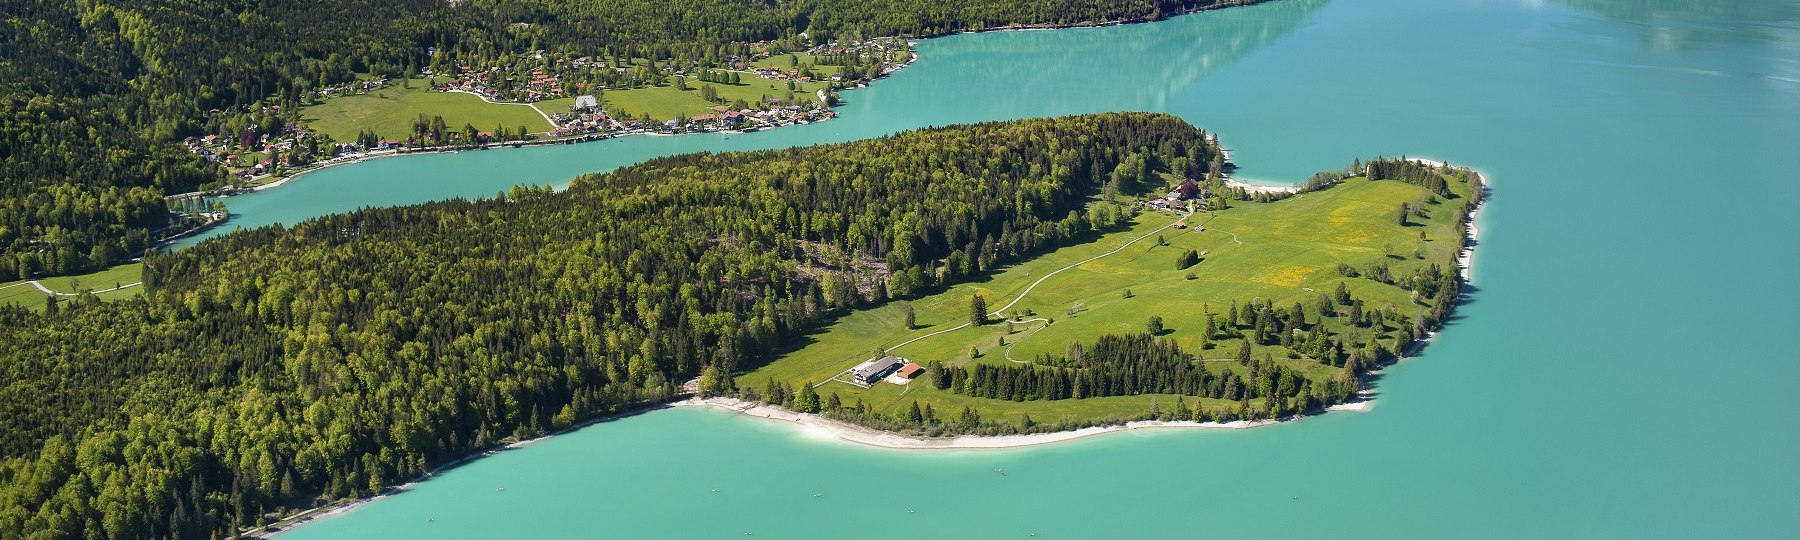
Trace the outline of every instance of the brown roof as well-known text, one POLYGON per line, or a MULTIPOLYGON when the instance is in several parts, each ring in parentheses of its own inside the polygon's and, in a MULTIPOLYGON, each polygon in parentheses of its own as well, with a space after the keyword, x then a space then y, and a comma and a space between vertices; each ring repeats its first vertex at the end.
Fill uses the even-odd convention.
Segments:
POLYGON ((914 378, 922 371, 922 367, 916 363, 908 363, 898 370, 897 375, 906 378, 914 378))

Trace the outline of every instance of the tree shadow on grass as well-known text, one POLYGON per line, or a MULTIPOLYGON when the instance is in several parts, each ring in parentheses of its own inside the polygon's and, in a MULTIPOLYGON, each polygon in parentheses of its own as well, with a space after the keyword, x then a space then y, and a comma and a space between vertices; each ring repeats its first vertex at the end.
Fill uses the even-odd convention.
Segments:
MULTIPOLYGON (((1015 261, 993 266, 989 270, 968 275, 950 283, 936 285, 916 291, 910 295, 848 309, 837 309, 799 333, 785 339, 777 346, 764 352, 746 357, 739 364, 739 375, 768 365, 780 358, 820 342, 819 336, 829 331, 830 327, 848 316, 858 312, 881 308, 892 302, 916 300, 940 294, 959 285, 991 283, 998 275, 1057 250, 1071 248, 1096 243, 1109 234, 1127 231, 1137 224, 1135 220, 1106 231, 1089 231, 1059 245, 1046 247, 1020 255, 1015 261)), ((989 298, 990 308, 1002 306, 1036 279, 1024 281, 1011 291, 995 291, 995 297, 989 298)), ((909 330, 907 334, 931 328, 932 325, 909 330)), ((934 326, 959 324, 953 319, 934 326)), ((871 343, 869 352, 872 356, 877 343, 871 343)))

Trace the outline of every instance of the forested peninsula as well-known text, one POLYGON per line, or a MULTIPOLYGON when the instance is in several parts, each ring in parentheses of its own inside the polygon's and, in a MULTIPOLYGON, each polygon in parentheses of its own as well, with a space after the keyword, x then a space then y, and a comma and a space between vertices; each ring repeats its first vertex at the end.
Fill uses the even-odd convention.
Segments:
MULTIPOLYGON (((535 50, 568 57, 624 58, 656 65, 704 70, 758 42, 796 38, 822 42, 886 36, 926 36, 1012 26, 1065 26, 1156 20, 1170 15, 1257 0, 1054 0, 1021 3, 992 0, 952 0, 935 2, 812 0, 766 4, 721 0, 645 1, 641 0, 399 1, 334 0, 300 3, 99 0, 88 2, 12 2, 0 24, 0 179, 0 281, 88 272, 127 260, 163 239, 208 223, 166 197, 219 187, 231 178, 221 164, 175 143, 185 138, 216 136, 255 142, 257 134, 282 134, 296 119, 293 115, 317 90, 362 80, 412 76, 426 66, 489 65, 535 50)), ((309 147, 288 149, 288 158, 318 151, 309 147)))
POLYGON ((1122 162, 1175 164, 1202 176, 1219 153, 1206 134, 1166 114, 1108 114, 940 128, 845 144, 791 150, 675 156, 576 181, 564 192, 522 187, 486 200, 457 200, 323 217, 297 225, 236 232, 178 253, 145 259, 145 295, 111 303, 84 297, 39 314, 15 306, 0 311, 0 414, 11 423, 0 438, 0 530, 119 538, 220 536, 322 500, 362 496, 484 447, 669 399, 684 381, 706 373, 733 374, 762 362, 799 334, 852 310, 969 279, 979 271, 939 271, 945 259, 1004 264, 1095 234, 1084 208, 1122 162), (847 258, 885 267, 887 280, 869 282, 866 267, 833 268, 847 258), (964 243, 988 238, 973 255, 964 243))

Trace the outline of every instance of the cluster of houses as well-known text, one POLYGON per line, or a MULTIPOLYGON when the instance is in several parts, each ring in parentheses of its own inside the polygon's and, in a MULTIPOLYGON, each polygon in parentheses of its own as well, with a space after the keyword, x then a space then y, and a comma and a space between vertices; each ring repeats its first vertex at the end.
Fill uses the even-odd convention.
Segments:
POLYGON ((553 123, 557 126, 549 133, 553 137, 565 137, 621 131, 629 128, 626 124, 610 118, 602 108, 597 98, 592 95, 582 95, 576 97, 569 111, 559 111, 552 113, 553 123))
POLYGON ((709 132, 730 130, 747 131, 756 131, 764 128, 792 124, 804 124, 836 117, 836 113, 828 108, 791 105, 774 107, 764 110, 745 109, 737 110, 717 110, 713 113, 699 114, 688 118, 685 124, 674 120, 666 121, 661 127, 664 132, 709 132))
MULTIPOLYGON (((458 65, 449 74, 435 73, 429 68, 420 71, 425 77, 445 77, 433 89, 473 93, 494 101, 533 103, 599 89, 610 78, 626 73, 628 65, 614 66, 585 57, 569 59, 550 58, 544 51, 534 51, 505 66, 480 67, 458 65)), ((569 141, 651 131, 666 133, 750 131, 791 124, 804 124, 836 117, 836 112, 816 103, 770 103, 761 108, 714 107, 710 112, 654 124, 628 118, 610 118, 594 95, 578 95, 569 111, 547 111, 556 127, 548 134, 553 138, 569 141)), ((241 131, 186 138, 183 143, 192 153, 230 168, 240 180, 253 180, 283 167, 362 158, 367 152, 404 150, 402 141, 387 139, 320 144, 297 123, 288 123, 276 133, 260 133, 253 127, 241 131)), ((906 66, 913 59, 897 60, 893 53, 904 50, 908 43, 898 38, 880 38, 852 44, 823 44, 805 51, 812 55, 881 55, 881 76, 906 66)), ((723 64, 729 69, 753 72, 762 78, 803 83, 815 82, 811 71, 749 66, 747 59, 732 55, 723 64)), ((322 97, 370 91, 397 83, 386 78, 373 78, 321 88, 314 95, 322 97)), ((774 49, 771 42, 752 43, 752 58, 768 58, 774 49)), ((864 81, 846 79, 857 75, 834 74, 829 77, 833 87, 864 81)), ((457 144, 484 144, 490 136, 483 132, 473 141, 461 141, 461 133, 451 133, 457 144)), ((279 106, 270 105, 264 112, 280 116, 279 106)), ((683 75, 685 70, 673 68, 674 75, 683 75)))
POLYGON ((338 94, 352 93, 360 91, 365 92, 369 91, 373 89, 385 86, 390 82, 388 78, 382 77, 372 79, 342 84, 319 89, 316 93, 319 97, 327 97, 338 94))
MULTIPOLYGON (((571 77, 579 79, 598 71, 608 69, 607 64, 584 57, 569 59, 552 58, 545 51, 539 50, 525 55, 509 65, 498 65, 481 68, 464 64, 453 67, 450 73, 444 74, 446 81, 432 85, 435 90, 468 92, 482 96, 490 100, 529 103, 564 97, 583 90, 589 86, 587 82, 565 80, 571 77)), ((421 73, 428 77, 439 75, 426 68, 421 73)), ((623 67, 614 70, 623 73, 623 67)))
POLYGON ((1192 211, 1204 208, 1204 202, 1208 195, 1195 179, 1189 178, 1162 197, 1151 199, 1142 203, 1151 208, 1160 210, 1181 211, 1192 211))
MULTIPOLYGON (((285 124, 282 129, 264 133, 255 125, 251 125, 237 133, 226 136, 211 134, 197 137, 191 136, 183 139, 182 144, 192 153, 225 166, 241 179, 247 179, 264 173, 280 165, 290 165, 324 156, 310 156, 311 147, 305 156, 295 150, 306 144, 311 135, 295 124, 285 124), (256 152, 264 153, 258 162, 245 163, 244 157, 256 152)), ((327 149, 321 149, 334 155, 345 150, 339 146, 327 149)))
MULTIPOLYGON (((809 83, 814 81, 813 77, 804 73, 797 69, 788 69, 784 70, 779 68, 759 67, 752 70, 759 78, 785 81, 792 80, 801 83, 809 83)), ((833 82, 839 82, 843 80, 842 74, 833 74, 829 76, 829 80, 833 82)))

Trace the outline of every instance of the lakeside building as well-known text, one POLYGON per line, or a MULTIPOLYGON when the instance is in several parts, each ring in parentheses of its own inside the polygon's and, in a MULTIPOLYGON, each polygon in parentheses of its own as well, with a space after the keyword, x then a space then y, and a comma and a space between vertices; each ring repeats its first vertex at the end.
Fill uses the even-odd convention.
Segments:
POLYGON ((891 355, 880 358, 868 360, 852 368, 851 373, 856 382, 866 385, 872 385, 892 373, 902 365, 903 359, 891 355))

